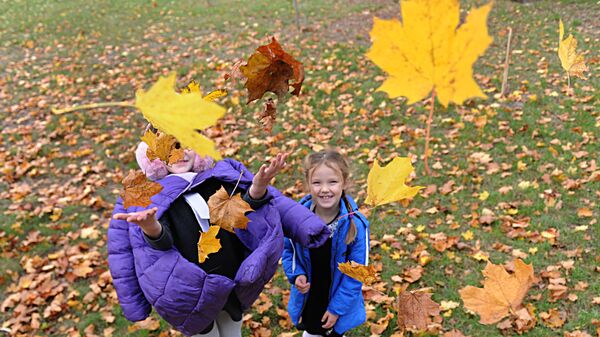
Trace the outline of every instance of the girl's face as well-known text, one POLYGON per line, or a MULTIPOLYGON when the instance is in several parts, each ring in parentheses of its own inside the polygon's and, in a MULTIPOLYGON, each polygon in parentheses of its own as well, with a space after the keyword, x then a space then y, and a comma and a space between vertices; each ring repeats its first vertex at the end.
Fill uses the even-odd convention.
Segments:
POLYGON ((321 164, 314 169, 309 180, 309 189, 316 206, 317 211, 338 211, 341 197, 344 190, 344 182, 341 173, 324 164, 321 164))
POLYGON ((181 173, 190 172, 193 167, 195 156, 195 152, 190 149, 184 149, 184 156, 183 160, 181 160, 173 164, 166 166, 168 171, 168 172, 176 174, 181 173))

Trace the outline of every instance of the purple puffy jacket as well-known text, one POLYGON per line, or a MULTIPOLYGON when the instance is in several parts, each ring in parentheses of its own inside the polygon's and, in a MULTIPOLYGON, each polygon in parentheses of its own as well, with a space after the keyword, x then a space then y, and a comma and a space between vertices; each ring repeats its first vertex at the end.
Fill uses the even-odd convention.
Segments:
MULTIPOLYGON (((143 320, 149 315, 153 306, 162 317, 178 330, 188 335, 197 334, 208 326, 222 309, 231 291, 235 292, 244 310, 249 308, 275 273, 282 253, 284 235, 308 247, 315 247, 323 244, 329 235, 329 231, 319 218, 303 206, 284 196, 276 189, 269 187, 269 192, 273 197, 268 204, 247 215, 250 220, 247 230, 236 230, 237 235, 250 252, 241 265, 234 280, 221 275, 207 274, 198 266, 182 257, 175 247, 166 251, 154 250, 145 241, 141 229, 135 224, 113 219, 110 223, 108 231, 108 261, 115 288, 125 317, 132 321, 143 320)), ((240 183, 241 188, 248 189, 254 176, 240 163, 229 158, 216 163, 215 167, 197 174, 191 183, 177 175, 170 175, 158 181, 164 188, 160 193, 151 197, 152 204, 147 208, 158 207, 157 219, 161 217, 171 203, 186 191, 211 177, 227 182, 236 183, 243 169, 243 174, 240 183)), ((125 213, 139 211, 145 208, 133 206, 125 209, 119 197, 113 213, 125 213)))

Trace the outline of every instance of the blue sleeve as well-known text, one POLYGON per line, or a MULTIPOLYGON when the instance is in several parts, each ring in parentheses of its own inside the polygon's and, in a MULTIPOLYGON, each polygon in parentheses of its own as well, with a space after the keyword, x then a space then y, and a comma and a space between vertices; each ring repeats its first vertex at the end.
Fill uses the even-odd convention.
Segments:
MULTIPOLYGON (((352 305, 352 299, 362 295, 362 284, 361 282, 342 273, 342 280, 339 286, 332 295, 327 310, 337 315, 342 315, 346 314, 353 309, 352 305)), ((357 214, 353 220, 356 226, 357 234, 355 239, 348 247, 349 252, 348 257, 348 261, 354 261, 363 265, 368 265, 369 243, 369 237, 368 222, 361 214, 357 214)))
POLYGON ((297 248, 293 242, 288 238, 284 238, 284 249, 282 259, 282 264, 286 275, 290 283, 290 284, 294 284, 296 277, 302 275, 308 275, 304 269, 300 263, 299 254, 302 252, 296 252, 297 248))
POLYGON ((326 241, 330 234, 328 227, 322 221, 322 220, 307 208, 295 201, 282 195, 277 189, 269 186, 269 193, 273 196, 274 204, 281 216, 281 222, 283 227, 284 235, 303 246, 309 248, 315 248, 320 246, 326 241))

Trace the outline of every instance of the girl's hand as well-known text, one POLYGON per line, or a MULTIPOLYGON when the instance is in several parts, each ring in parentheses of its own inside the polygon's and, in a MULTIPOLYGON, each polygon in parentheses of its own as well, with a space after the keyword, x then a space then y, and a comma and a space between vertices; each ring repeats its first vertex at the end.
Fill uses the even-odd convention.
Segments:
POLYGON ((310 283, 307 282, 307 279, 305 275, 300 275, 296 277, 295 284, 296 288, 298 289, 300 293, 305 294, 307 293, 310 288, 310 283))
POLYGON ((332 313, 328 311, 326 311, 321 321, 325 323, 321 326, 325 329, 329 329, 333 327, 337 321, 339 316, 332 313))
POLYGON ((279 153, 271 162, 269 166, 265 164, 262 165, 257 173, 254 177, 252 184, 249 190, 249 194, 252 199, 259 199, 263 198, 266 192, 267 187, 272 178, 274 178, 286 165, 285 161, 288 157, 288 153, 279 153))
POLYGON ((113 218, 117 220, 125 220, 129 222, 137 224, 142 230, 145 234, 151 238, 158 238, 162 231, 162 227, 157 220, 155 215, 157 211, 156 206, 154 208, 142 211, 130 213, 118 213, 113 215, 113 218))

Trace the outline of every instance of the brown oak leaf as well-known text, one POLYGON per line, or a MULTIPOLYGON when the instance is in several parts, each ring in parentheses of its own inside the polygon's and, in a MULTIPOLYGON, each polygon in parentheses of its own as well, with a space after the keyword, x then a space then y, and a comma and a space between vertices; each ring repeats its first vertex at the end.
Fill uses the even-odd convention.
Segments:
POLYGON ((246 229, 249 220, 245 215, 246 212, 252 211, 252 208, 241 198, 240 193, 230 196, 223 186, 218 191, 209 198, 208 203, 211 221, 213 223, 230 232, 234 233, 234 228, 246 229))
POLYGON ((162 191, 162 186, 158 183, 148 180, 143 172, 130 170, 128 174, 122 182, 126 191, 120 195, 123 200, 123 204, 125 208, 132 206, 148 207, 151 203, 150 197, 162 191))
POLYGON ((245 86, 248 90, 249 94, 248 103, 260 98, 268 91, 275 93, 281 99, 289 90, 290 85, 293 87, 292 95, 299 95, 304 78, 304 71, 302 63, 296 60, 290 55, 286 53, 273 36, 271 43, 267 45, 260 46, 256 51, 248 60, 247 64, 240 67, 241 72, 247 79, 245 86), (295 81, 289 84, 290 79, 295 81))

